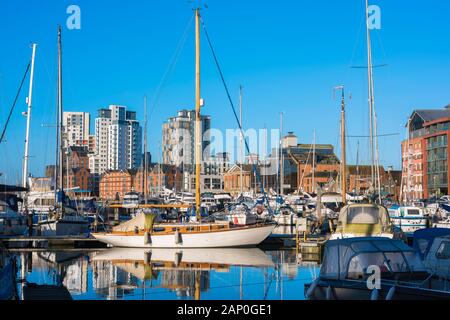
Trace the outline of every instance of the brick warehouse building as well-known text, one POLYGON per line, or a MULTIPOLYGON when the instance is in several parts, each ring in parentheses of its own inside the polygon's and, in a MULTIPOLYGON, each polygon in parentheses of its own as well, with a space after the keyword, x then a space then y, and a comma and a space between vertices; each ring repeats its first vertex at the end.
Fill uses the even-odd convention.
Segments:
POLYGON ((415 110, 410 117, 407 124, 409 139, 403 140, 402 145, 402 200, 406 201, 448 194, 449 169, 449 151, 448 144, 450 132, 450 104, 442 109, 437 109, 415 110))

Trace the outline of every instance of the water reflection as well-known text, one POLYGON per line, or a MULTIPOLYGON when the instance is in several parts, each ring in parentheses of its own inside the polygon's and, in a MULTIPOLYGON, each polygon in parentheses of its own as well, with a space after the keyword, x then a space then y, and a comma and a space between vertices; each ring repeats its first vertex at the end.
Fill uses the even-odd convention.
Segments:
POLYGON ((263 251, 257 248, 227 249, 130 249, 114 248, 106 250, 85 252, 78 251, 16 252, 12 253, 16 267, 18 279, 25 278, 23 283, 17 283, 18 297, 25 298, 23 293, 28 284, 49 285, 68 291, 73 299, 96 299, 105 300, 128 299, 147 299, 151 300, 164 299, 304 299, 303 288, 305 282, 310 282, 317 274, 318 266, 313 264, 303 264, 298 262, 295 250, 263 251))

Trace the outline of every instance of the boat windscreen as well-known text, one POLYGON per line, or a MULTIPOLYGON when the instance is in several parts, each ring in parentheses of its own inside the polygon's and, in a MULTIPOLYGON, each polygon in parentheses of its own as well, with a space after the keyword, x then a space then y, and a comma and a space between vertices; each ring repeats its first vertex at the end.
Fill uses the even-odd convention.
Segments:
POLYGON ((347 215, 347 224, 378 224, 380 219, 380 211, 378 207, 372 206, 358 206, 354 207, 349 207, 347 215))

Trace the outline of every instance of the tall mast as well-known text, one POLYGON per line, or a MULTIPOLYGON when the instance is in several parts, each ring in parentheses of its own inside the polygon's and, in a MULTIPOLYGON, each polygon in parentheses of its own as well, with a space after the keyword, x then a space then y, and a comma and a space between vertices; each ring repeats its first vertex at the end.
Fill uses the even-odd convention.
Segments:
POLYGON ((345 101, 344 86, 342 86, 342 91, 341 114, 341 168, 341 186, 342 200, 343 204, 346 204, 347 176, 346 165, 346 141, 345 137, 346 133, 345 122, 345 101))
POLYGON ((30 75, 29 93, 27 99, 28 110, 27 111, 27 119, 26 130, 25 147, 22 177, 22 184, 25 189, 27 186, 28 167, 29 155, 29 144, 30 124, 31 120, 32 100, 33 91, 34 75, 35 57, 37 44, 33 43, 32 46, 31 70, 30 75))
POLYGON ((357 143, 356 164, 356 177, 357 177, 355 181, 356 189, 358 196, 360 191, 359 186, 359 154, 359 140, 357 143))
POLYGON ((314 194, 315 190, 315 174, 316 156, 316 132, 314 128, 313 139, 313 148, 312 165, 312 191, 314 194))
POLYGON ((240 96, 239 94, 240 110, 240 136, 240 150, 241 156, 240 183, 240 187, 241 185, 240 192, 242 196, 243 194, 243 167, 244 159, 243 138, 244 140, 243 133, 243 123, 242 104, 242 86, 240 86, 239 90, 240 96))
POLYGON ((144 203, 147 204, 148 192, 148 171, 147 173, 148 167, 147 144, 147 126, 148 122, 147 117, 147 96, 144 96, 144 160, 144 168, 143 172, 144 176, 143 179, 143 183, 144 203))
POLYGON ((405 198, 407 204, 409 203, 410 195, 411 184, 410 173, 410 123, 411 119, 408 119, 407 130, 407 150, 406 148, 407 156, 407 190, 405 198))
POLYGON ((62 29, 60 25, 58 28, 58 112, 59 116, 58 123, 58 129, 60 138, 59 145, 59 174, 60 190, 63 191, 64 189, 64 172, 63 168, 64 164, 63 136, 63 111, 62 88, 62 29))
POLYGON ((283 112, 280 112, 280 185, 279 189, 280 191, 280 195, 283 195, 284 191, 284 169, 283 150, 283 112))
POLYGON ((196 25, 195 29, 196 37, 196 104, 195 140, 196 140, 195 146, 195 150, 196 186, 196 211, 197 221, 201 222, 201 188, 200 188, 202 151, 201 126, 201 116, 200 111, 201 103, 200 80, 200 18, 199 7, 195 11, 195 17, 196 25))
POLYGON ((369 7, 368 0, 366 0, 366 32, 367 44, 368 76, 368 92, 369 114, 369 130, 370 146, 371 168, 371 179, 373 184, 375 180, 374 162, 375 164, 374 155, 374 147, 373 124, 373 104, 374 100, 373 95, 373 87, 372 83, 373 79, 372 70, 372 62, 371 41, 369 23, 369 7))

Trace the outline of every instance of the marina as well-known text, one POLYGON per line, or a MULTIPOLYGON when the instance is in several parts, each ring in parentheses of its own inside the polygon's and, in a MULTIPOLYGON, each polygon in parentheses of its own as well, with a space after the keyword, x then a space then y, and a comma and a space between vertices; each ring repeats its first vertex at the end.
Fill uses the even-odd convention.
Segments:
MULTIPOLYGON (((191 1, 183 14, 161 3, 154 6, 166 10, 170 23, 159 14, 144 26, 127 29, 140 19, 120 18, 128 32, 103 30, 101 36, 93 23, 81 31, 81 24, 74 23, 82 12, 77 4, 66 9, 73 14, 65 24, 45 21, 39 36, 30 25, 30 37, 40 38, 44 45, 32 42, 28 51, 21 49, 18 58, 28 62, 17 92, 8 83, 22 72, 0 64, 0 101, 15 92, 11 109, 0 110, 0 300, 18 301, 45 300, 168 300, 189 301, 212 300, 384 300, 450 300, 450 147, 450 105, 437 109, 410 109, 424 98, 408 87, 407 94, 392 95, 397 90, 381 71, 389 64, 380 64, 384 51, 380 35, 380 8, 366 0, 357 0, 351 7, 346 29, 359 31, 356 41, 350 67, 336 62, 342 53, 349 54, 348 34, 340 37, 346 45, 337 50, 337 42, 309 38, 293 40, 288 47, 280 46, 280 39, 304 23, 288 10, 283 11, 293 19, 289 28, 273 21, 272 7, 265 19, 278 31, 265 30, 263 42, 254 35, 245 42, 241 26, 231 27, 226 23, 249 24, 236 18, 243 12, 236 9, 224 20, 201 1, 191 1), (165 71, 159 68, 166 55, 172 57, 165 71), (400 126, 406 130, 405 134, 387 133, 400 126), (364 70, 357 82, 354 69, 364 70), (86 55, 91 48, 102 53, 86 55), (178 22, 189 17, 185 27, 178 22), (177 42, 173 34, 182 32, 177 42), (361 129, 362 135, 349 134, 361 129), (171 56, 167 50, 176 46, 171 56), (97 117, 90 117, 96 107, 97 117), (303 50, 310 45, 312 53, 303 50)), ((308 27, 322 33, 313 20, 308 27)), ((143 8, 128 16, 147 13, 143 8)), ((395 38, 388 45, 398 49, 395 38)), ((411 76, 403 70, 404 83, 411 76)))

